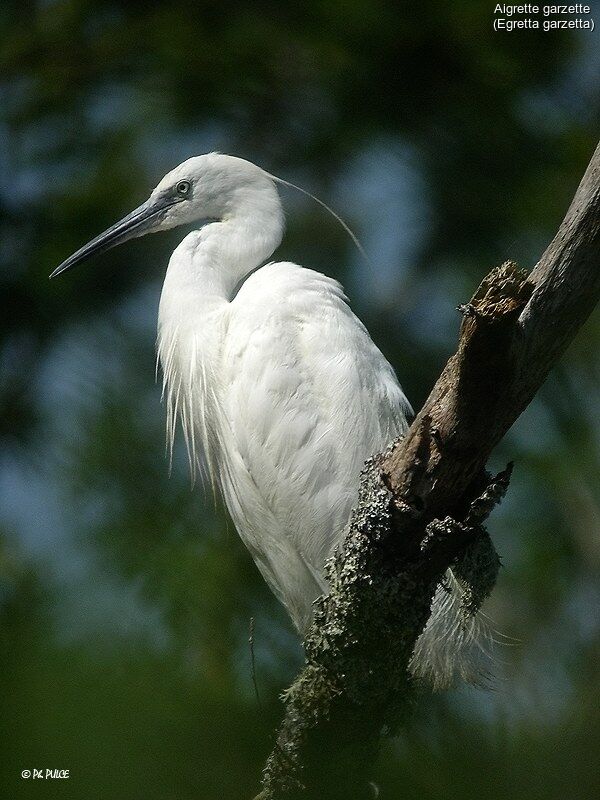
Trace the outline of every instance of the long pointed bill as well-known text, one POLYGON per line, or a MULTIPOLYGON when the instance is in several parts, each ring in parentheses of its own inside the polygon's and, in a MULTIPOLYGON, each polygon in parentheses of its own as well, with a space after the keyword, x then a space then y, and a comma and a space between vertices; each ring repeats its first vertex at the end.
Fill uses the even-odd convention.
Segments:
POLYGON ((125 217, 89 242, 60 264, 49 276, 52 279, 92 256, 103 252, 132 238, 141 236, 151 231, 159 220, 162 213, 178 201, 170 197, 159 196, 148 200, 125 217))

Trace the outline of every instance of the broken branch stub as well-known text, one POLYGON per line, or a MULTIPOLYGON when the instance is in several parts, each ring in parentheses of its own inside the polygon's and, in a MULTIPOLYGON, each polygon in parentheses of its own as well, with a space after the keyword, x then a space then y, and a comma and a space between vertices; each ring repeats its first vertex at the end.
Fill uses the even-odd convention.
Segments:
MULTIPOLYGON (((515 379, 514 341, 518 334, 518 318, 531 296, 533 288, 525 272, 509 261, 490 272, 482 282, 469 303, 460 308, 463 315, 457 352, 451 357, 424 406, 415 419, 405 439, 398 441, 381 462, 382 475, 407 523, 399 526, 409 537, 411 528, 418 534, 417 520, 427 522, 438 516, 456 512, 460 518, 460 508, 465 505, 465 495, 479 476, 493 447, 505 432, 504 415, 500 410, 505 400, 505 390, 515 379)), ((408 547, 417 543, 413 538, 408 547)))

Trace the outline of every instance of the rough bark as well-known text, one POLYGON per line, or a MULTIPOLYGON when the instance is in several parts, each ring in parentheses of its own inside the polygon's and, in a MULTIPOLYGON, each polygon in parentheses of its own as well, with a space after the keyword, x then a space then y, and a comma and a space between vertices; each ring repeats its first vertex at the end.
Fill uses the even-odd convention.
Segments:
POLYGON ((459 309, 463 315, 458 346, 406 436, 365 466, 358 503, 341 549, 327 566, 331 592, 317 602, 314 623, 305 641, 306 666, 285 695, 286 714, 265 769, 261 800, 296 798, 356 798, 373 796, 369 780, 382 735, 393 732, 412 693, 407 668, 415 643, 428 619, 432 597, 447 568, 469 556, 475 608, 493 588, 498 562, 482 522, 507 489, 510 469, 491 480, 484 470, 489 454, 530 401, 600 298, 600 148, 599 144, 558 233, 529 276, 510 261, 491 271, 468 303, 459 309))

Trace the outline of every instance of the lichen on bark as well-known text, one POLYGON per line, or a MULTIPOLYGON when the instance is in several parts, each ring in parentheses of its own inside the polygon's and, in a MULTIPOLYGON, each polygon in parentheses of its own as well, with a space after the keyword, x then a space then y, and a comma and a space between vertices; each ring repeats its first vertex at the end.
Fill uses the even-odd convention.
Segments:
POLYGON ((434 520, 425 527, 418 555, 408 561, 398 530, 398 512, 381 475, 381 457, 368 461, 362 474, 359 499, 342 545, 326 565, 331 593, 315 602, 314 622, 304 642, 307 665, 284 696, 286 714, 275 746, 265 768, 262 800, 274 798, 331 798, 372 797, 371 772, 382 736, 395 734, 419 687, 410 677, 407 669, 417 638, 427 622, 434 593, 448 564, 458 563, 469 552, 462 571, 471 588, 469 614, 491 590, 497 571, 497 556, 481 522, 507 488, 508 478, 494 479, 470 505, 466 521, 434 520), (335 758, 324 760, 323 755, 335 741, 335 758))

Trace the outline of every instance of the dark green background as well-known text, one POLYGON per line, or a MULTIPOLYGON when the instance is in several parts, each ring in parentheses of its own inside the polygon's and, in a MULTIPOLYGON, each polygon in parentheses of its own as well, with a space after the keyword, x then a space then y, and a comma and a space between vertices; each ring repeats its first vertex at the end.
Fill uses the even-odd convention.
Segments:
MULTIPOLYGON (((488 269, 510 257, 531 268, 561 220, 598 137, 600 49, 596 33, 492 32, 493 3, 436 1, 188 2, 41 0, 0 5, 0 243, 2 312, 0 316, 0 763, 1 797, 215 800, 252 797, 282 709, 278 697, 300 663, 299 647, 287 622, 210 492, 190 488, 181 441, 168 479, 160 389, 153 381, 155 324, 161 278, 180 231, 128 243, 50 284, 47 274, 77 247, 142 201, 165 171, 190 155, 214 149, 240 155, 316 193, 339 211, 358 232, 375 266, 366 266, 338 226, 319 207, 286 189, 288 233, 278 254, 342 279, 358 313, 395 367, 412 403, 418 409, 455 344, 459 320, 456 311, 488 269), (36 767, 71 769, 70 781, 22 781, 19 772, 36 767), (255 643, 260 705, 253 694, 248 643, 249 617, 256 617, 255 643)), ((600 441, 600 318, 596 312, 496 455, 492 467, 515 459, 514 486, 489 525, 505 565, 487 610, 498 630, 512 638, 499 648, 494 691, 462 689, 424 700, 397 740, 384 748, 377 771, 383 797, 422 800, 598 798, 599 682, 600 441)))

